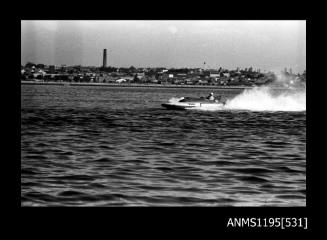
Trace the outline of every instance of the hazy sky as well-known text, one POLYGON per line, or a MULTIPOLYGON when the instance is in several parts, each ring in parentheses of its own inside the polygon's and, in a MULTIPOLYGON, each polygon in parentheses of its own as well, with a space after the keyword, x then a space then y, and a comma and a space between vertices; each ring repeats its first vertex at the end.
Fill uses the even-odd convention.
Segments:
POLYGON ((252 67, 264 70, 280 70, 285 67, 292 68, 294 72, 303 71, 306 67, 306 21, 203 21, 198 21, 21 21, 21 61, 23 65, 27 62, 42 63, 50 65, 71 65, 102 66, 102 52, 105 47, 108 53, 107 66, 128 67, 132 66, 139 67, 204 67, 204 61, 207 68, 217 68, 221 67, 229 69, 252 67))

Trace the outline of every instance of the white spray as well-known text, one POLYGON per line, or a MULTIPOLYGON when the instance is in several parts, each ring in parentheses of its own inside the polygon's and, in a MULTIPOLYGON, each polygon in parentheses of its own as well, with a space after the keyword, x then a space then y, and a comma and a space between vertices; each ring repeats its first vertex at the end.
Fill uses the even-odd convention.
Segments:
POLYGON ((305 90, 297 91, 282 90, 282 91, 275 93, 270 87, 266 86, 267 87, 257 87, 252 89, 248 89, 243 92, 227 102, 225 106, 226 109, 235 109, 257 111, 306 111, 306 94, 305 90))
POLYGON ((305 82, 301 82, 299 79, 291 78, 281 73, 276 75, 276 80, 272 83, 268 85, 244 90, 242 93, 231 99, 226 103, 226 109, 236 109, 256 111, 306 111, 306 87, 305 82), (283 88, 276 91, 276 87, 283 88))
MULTIPOLYGON (((197 110, 213 111, 222 110, 238 110, 261 111, 306 111, 306 87, 305 82, 302 82, 298 79, 292 78, 283 74, 284 73, 275 74, 276 80, 271 84, 259 87, 255 87, 251 89, 245 89, 243 92, 231 99, 227 100, 225 106, 204 105, 199 108, 194 108, 197 110)), ((181 98, 173 98, 168 101, 172 103, 177 103, 181 98)))

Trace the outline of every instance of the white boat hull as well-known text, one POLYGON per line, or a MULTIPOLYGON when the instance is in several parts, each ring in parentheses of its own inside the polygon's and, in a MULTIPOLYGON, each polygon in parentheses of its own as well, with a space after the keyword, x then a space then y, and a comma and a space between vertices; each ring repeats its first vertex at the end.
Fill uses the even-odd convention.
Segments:
POLYGON ((162 104, 162 106, 168 109, 179 110, 192 110, 190 109, 198 110, 202 110, 218 109, 223 108, 224 104, 220 103, 212 102, 213 103, 195 102, 176 102, 174 103, 166 103, 162 104))

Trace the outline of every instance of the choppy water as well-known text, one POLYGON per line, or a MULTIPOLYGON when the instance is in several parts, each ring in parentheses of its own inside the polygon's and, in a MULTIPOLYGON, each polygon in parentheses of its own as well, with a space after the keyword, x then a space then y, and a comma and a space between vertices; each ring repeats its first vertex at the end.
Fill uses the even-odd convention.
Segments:
MULTIPOLYGON (((163 109, 160 104, 173 97, 207 95, 208 90, 196 89, 163 89, 51 86, 35 86, 21 85, 21 206, 306 206, 306 112, 283 112, 226 110, 205 112, 201 111, 175 111, 163 109)), ((235 96, 240 90, 216 90, 215 92, 230 97, 235 96)))

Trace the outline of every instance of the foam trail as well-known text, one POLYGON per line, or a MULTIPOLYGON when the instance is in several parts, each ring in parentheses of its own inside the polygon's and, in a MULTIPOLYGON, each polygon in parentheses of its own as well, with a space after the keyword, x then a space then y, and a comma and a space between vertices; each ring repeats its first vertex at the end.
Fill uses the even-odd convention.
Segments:
MULTIPOLYGON (((297 77, 285 75, 284 73, 275 73, 275 81, 267 85, 244 90, 243 92, 231 99, 228 99, 225 106, 217 105, 202 105, 198 108, 193 108, 196 110, 214 111, 223 110, 238 110, 261 111, 306 111, 306 83, 302 81, 297 77)), ((183 98, 172 98, 168 101, 171 103, 176 103, 183 98)))
POLYGON ((306 111, 306 94, 305 89, 295 90, 291 89, 285 90, 278 92, 274 91, 268 86, 264 87, 257 87, 252 89, 248 89, 243 92, 227 102, 225 107, 228 109, 251 110, 252 111, 306 111))

